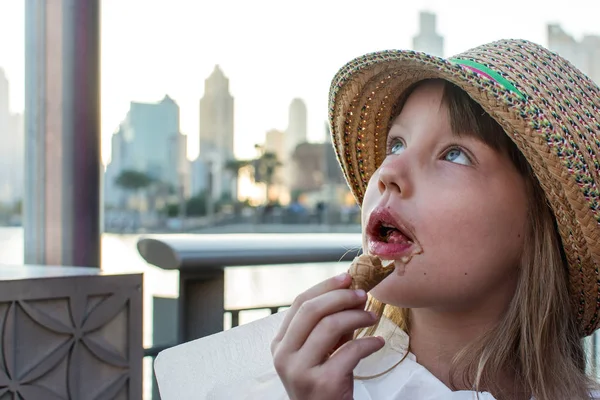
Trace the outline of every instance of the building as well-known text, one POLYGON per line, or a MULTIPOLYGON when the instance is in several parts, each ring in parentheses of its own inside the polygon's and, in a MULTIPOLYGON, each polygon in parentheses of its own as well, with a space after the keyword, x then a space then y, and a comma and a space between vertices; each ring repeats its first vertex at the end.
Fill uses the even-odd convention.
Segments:
POLYGON ((291 155, 299 144, 307 142, 307 109, 303 100, 298 98, 294 98, 289 106, 288 121, 288 126, 286 130, 286 145, 288 153, 291 155))
POLYGON ((170 165, 176 166, 175 175, 173 175, 174 180, 170 182, 176 182, 176 190, 185 198, 189 198, 191 195, 191 164, 187 157, 187 135, 178 134, 172 136, 170 139, 169 155, 170 165))
POLYGON ((290 189, 294 192, 308 192, 319 191, 325 183, 325 149, 326 145, 322 143, 304 143, 298 145, 295 150, 292 157, 292 172, 293 172, 290 189))
POLYGON ((285 144, 286 134, 282 131, 274 129, 266 132, 265 139, 264 150, 268 152, 275 153, 279 161, 284 162, 287 158, 287 154, 285 144))
POLYGON ((330 143, 304 143, 297 146, 292 158, 292 163, 294 166, 295 175, 290 188, 293 191, 307 192, 320 190, 326 184, 345 185, 344 179, 336 158, 334 150, 330 143))
POLYGON ((286 133, 280 130, 272 129, 266 133, 264 147, 264 151, 275 154, 277 160, 281 163, 280 167, 276 169, 270 197, 277 200, 282 204, 287 204, 290 200, 289 182, 286 176, 290 161, 290 157, 286 149, 286 133))
POLYGON ((436 14, 428 12, 420 12, 419 17, 419 33, 413 37, 413 50, 420 51, 434 56, 443 57, 444 51, 444 40, 443 36, 439 35, 436 30, 436 14))
POLYGON ((9 82, 3 70, 0 68, 0 136, 2 139, 2 146, 0 146, 0 202, 9 205, 14 204, 22 199, 24 187, 24 133, 23 114, 11 113, 9 101, 9 82))
POLYGON ((345 186, 346 184, 345 178, 336 156, 335 150, 331 143, 331 135, 329 123, 325 123, 325 130, 327 139, 325 142, 325 165, 324 163, 325 182, 328 184, 345 186))
POLYGON ((195 196, 207 190, 209 186, 209 179, 210 175, 208 170, 209 164, 202 161, 199 157, 191 163, 191 186, 190 190, 191 196, 195 196))
POLYGON ((302 172, 296 170, 297 164, 293 162, 293 157, 297 147, 302 144, 307 143, 307 111, 305 103, 302 99, 296 98, 290 103, 288 115, 288 126, 285 132, 285 141, 286 155, 284 164, 281 169, 284 181, 284 185, 291 189, 294 184, 294 179, 302 172))
POLYGON ((298 145, 292 158, 293 170, 296 174, 291 184, 292 201, 299 199, 305 206, 316 207, 320 204, 324 204, 331 211, 339 209, 345 205, 349 194, 349 189, 337 161, 334 148, 328 141, 324 143, 305 143, 298 145))
POLYGON ((600 83, 600 36, 590 35, 585 35, 579 42, 561 28, 560 24, 549 24, 547 27, 548 48, 567 59, 574 65, 597 83, 600 83))
POLYGON ((187 174, 187 137, 181 134, 179 124, 179 106, 169 96, 165 96, 159 103, 145 103, 131 102, 130 109, 125 118, 112 138, 112 151, 111 160, 107 168, 105 178, 105 202, 113 205, 124 206, 128 196, 116 186, 115 181, 122 171, 131 170, 145 173, 157 181, 172 185, 174 190, 185 186, 189 192, 189 186, 187 174))
POLYGON ((195 172, 202 171, 210 172, 211 176, 207 178, 195 176, 192 181, 210 183, 210 187, 195 187, 197 191, 208 190, 215 201, 225 197, 231 197, 236 192, 237 182, 231 171, 227 169, 228 162, 234 159, 234 99, 229 90, 229 80, 217 64, 211 74, 205 81, 204 95, 200 101, 200 144, 199 155, 197 160, 198 166, 193 168, 195 172), (206 167, 199 167, 202 163, 206 167))

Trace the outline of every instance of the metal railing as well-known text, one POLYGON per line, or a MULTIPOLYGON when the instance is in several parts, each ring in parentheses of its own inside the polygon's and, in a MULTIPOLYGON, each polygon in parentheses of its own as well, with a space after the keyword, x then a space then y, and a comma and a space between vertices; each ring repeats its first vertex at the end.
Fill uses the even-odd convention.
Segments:
MULTIPOLYGON (((228 312, 231 316, 231 327, 239 326, 241 313, 248 311, 267 310, 272 314, 289 305, 270 305, 255 307, 228 309, 224 308, 224 268, 229 267, 283 265, 351 261, 361 247, 361 234, 314 234, 237 234, 215 235, 161 235, 142 238, 138 243, 139 254, 149 263, 167 270, 179 270, 179 296, 177 300, 177 339, 172 343, 161 343, 145 350, 144 356, 154 358, 162 351, 170 347, 224 330, 223 317, 228 312)), ((155 388, 153 398, 158 399, 158 394, 155 388)))
MULTIPOLYGON (((284 305, 263 307, 250 307, 246 308, 226 309, 225 313, 231 315, 231 328, 234 328, 240 325, 239 321, 239 317, 241 313, 248 311, 257 311, 268 310, 270 315, 274 314, 285 308, 289 307, 289 305, 284 305)), ((160 352, 169 348, 175 346, 180 343, 172 343, 170 344, 163 344, 149 347, 144 349, 144 357, 149 357, 156 358, 160 352)))

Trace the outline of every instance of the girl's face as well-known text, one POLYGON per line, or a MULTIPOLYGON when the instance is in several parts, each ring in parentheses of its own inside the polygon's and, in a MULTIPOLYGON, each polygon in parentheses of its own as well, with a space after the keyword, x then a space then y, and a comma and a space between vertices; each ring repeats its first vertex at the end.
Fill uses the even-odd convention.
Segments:
POLYGON ((388 139, 388 155, 369 182, 362 207, 363 245, 365 250, 386 260, 396 259, 396 270, 372 291, 372 295, 382 302, 400 307, 461 311, 498 301, 506 305, 513 295, 517 279, 517 271, 527 226, 527 195, 525 181, 507 155, 493 149, 476 137, 467 133, 456 135, 452 132, 447 106, 442 103, 443 83, 430 82, 422 84, 409 96, 400 114, 393 122, 388 139), (415 252, 419 247, 422 251, 405 265, 400 258, 415 252))

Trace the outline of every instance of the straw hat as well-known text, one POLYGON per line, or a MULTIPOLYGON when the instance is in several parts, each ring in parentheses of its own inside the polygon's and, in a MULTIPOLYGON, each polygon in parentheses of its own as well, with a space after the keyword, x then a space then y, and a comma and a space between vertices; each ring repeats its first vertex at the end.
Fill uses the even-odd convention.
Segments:
POLYGON ((600 88, 565 59, 536 44, 521 40, 503 40, 478 47, 449 59, 444 59, 413 51, 384 51, 367 54, 348 63, 334 77, 330 90, 329 117, 334 147, 346 179, 357 201, 361 204, 368 181, 385 157, 386 138, 395 103, 407 88, 420 80, 438 78, 452 82, 466 92, 498 122, 528 160, 541 184, 557 219, 560 234, 569 265, 571 297, 581 335, 590 335, 599 326, 600 284, 598 273, 600 262, 600 211, 598 186, 600 182, 600 88))

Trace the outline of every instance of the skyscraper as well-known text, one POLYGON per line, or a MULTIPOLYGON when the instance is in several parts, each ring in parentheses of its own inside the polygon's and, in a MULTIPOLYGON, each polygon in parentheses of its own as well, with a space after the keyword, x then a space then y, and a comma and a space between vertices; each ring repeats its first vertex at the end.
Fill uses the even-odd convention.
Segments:
POLYGON ((307 142, 307 109, 303 99, 296 98, 292 100, 289 108, 288 121, 288 126, 286 130, 286 145, 288 153, 291 155, 299 144, 307 142))
POLYGON ((436 32, 436 14, 424 11, 419 13, 419 33, 413 37, 413 50, 424 52, 436 56, 443 57, 444 49, 444 38, 436 32))
POLYGON ((3 70, 0 67, 0 135, 2 142, 0 149, 0 202, 5 203, 14 203, 22 199, 24 183, 24 140, 23 115, 12 113, 10 109, 9 98, 9 82, 3 70))
POLYGON ((266 132, 264 149, 268 152, 276 154, 278 160, 282 163, 286 161, 287 157, 285 149, 285 133, 279 130, 273 129, 266 132))
POLYGON ((292 101, 289 107, 288 122, 288 126, 285 132, 285 136, 286 158, 282 168, 282 174, 285 186, 290 190, 295 187, 296 180, 302 173, 302 166, 293 162, 293 158, 298 146, 307 143, 307 109, 303 100, 295 97, 292 101))
POLYGON ((204 95, 200 101, 200 155, 209 154, 214 151, 218 151, 230 157, 233 157, 234 147, 234 100, 229 91, 229 80, 224 74, 220 67, 217 65, 210 76, 205 81, 205 88, 204 95))
POLYGON ((175 167, 170 172, 176 174, 176 180, 172 181, 178 190, 182 190, 182 194, 185 198, 189 198, 191 195, 191 164, 187 156, 187 135, 179 134, 171 136, 170 157, 170 164, 175 167))
MULTIPOLYGON (((198 158, 196 162, 205 164, 206 168, 195 167, 194 171, 210 171, 211 177, 205 181, 210 183, 210 191, 214 199, 219 199, 224 196, 235 192, 230 174, 226 168, 227 162, 234 158, 234 99, 229 90, 229 80, 217 64, 212 73, 205 81, 204 95, 200 101, 200 146, 198 158)), ((204 181, 195 176, 194 181, 204 181)))
POLYGON ((185 160, 181 160, 183 152, 181 147, 185 145, 185 136, 180 133, 179 118, 179 106, 169 96, 165 96, 159 103, 145 103, 131 102, 129 111, 112 139, 112 152, 111 161, 107 168, 106 177, 107 192, 105 198, 108 203, 121 203, 123 194, 119 195, 119 191, 114 186, 114 181, 123 170, 133 170, 144 173, 159 181, 171 184, 176 187, 180 186, 181 174, 181 169, 185 160))
POLYGON ((286 134, 282 131, 273 129, 266 132, 264 148, 265 151, 275 154, 281 165, 280 167, 276 169, 272 187, 271 189, 274 193, 270 194, 282 204, 287 204, 289 201, 289 184, 286 178, 286 166, 289 166, 290 158, 286 151, 285 142, 286 134))

